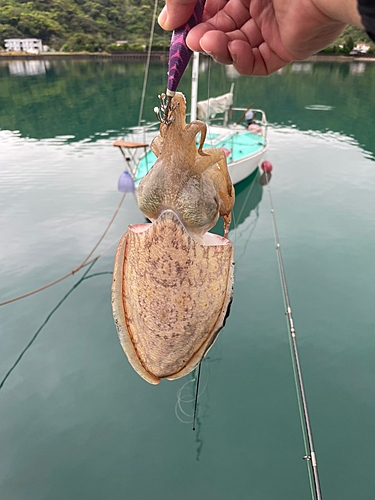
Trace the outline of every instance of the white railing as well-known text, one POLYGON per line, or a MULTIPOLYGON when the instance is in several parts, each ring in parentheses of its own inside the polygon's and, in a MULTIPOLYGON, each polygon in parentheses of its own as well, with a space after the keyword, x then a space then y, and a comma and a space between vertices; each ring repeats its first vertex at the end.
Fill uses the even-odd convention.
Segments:
MULTIPOLYGON (((265 113, 263 110, 259 109, 251 109, 251 111, 253 111, 255 118, 254 116, 253 122, 257 124, 261 127, 262 131, 262 135, 266 142, 267 136, 268 124, 265 113), (261 119, 256 119, 256 114, 260 114, 261 115, 261 119)), ((233 111, 243 111, 241 112, 247 111, 247 108, 232 108, 233 111)))

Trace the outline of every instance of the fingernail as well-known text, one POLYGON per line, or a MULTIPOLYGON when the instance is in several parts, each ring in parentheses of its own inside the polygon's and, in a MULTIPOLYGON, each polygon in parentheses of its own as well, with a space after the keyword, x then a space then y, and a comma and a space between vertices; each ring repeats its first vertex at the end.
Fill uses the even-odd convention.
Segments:
POLYGON ((233 42, 229 42, 228 45, 228 49, 230 53, 233 63, 236 63, 237 61, 236 54, 232 52, 231 47, 231 46, 233 42))
POLYGON ((206 54, 212 57, 213 56, 213 52, 207 51, 203 46, 201 41, 200 40, 200 45, 205 54, 206 54))
POLYGON ((160 14, 158 18, 158 23, 163 29, 167 19, 168 15, 167 11, 167 7, 165 5, 164 7, 160 14))

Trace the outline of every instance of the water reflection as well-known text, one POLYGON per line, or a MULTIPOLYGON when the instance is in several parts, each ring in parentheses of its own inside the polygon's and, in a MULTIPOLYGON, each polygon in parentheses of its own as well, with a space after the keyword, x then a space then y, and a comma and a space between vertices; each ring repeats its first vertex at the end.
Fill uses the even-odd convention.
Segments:
POLYGON ((292 72, 297 73, 304 73, 311 74, 313 70, 313 63, 305 62, 304 63, 300 62, 294 62, 296 63, 292 63, 291 68, 292 68, 292 72))
POLYGON ((47 316, 46 318, 27 344, 17 357, 13 364, 9 369, 3 378, 0 383, 0 390, 2 389, 5 383, 12 373, 16 368, 25 354, 31 347, 41 332, 47 324, 57 310, 62 306, 65 301, 76 288, 84 281, 88 279, 102 275, 113 274, 112 271, 89 274, 91 270, 97 261, 94 261, 88 268, 81 277, 68 291, 58 303, 47 316))
POLYGON ((363 62, 352 62, 350 65, 350 73, 355 75, 362 76, 364 73, 366 69, 366 64, 363 62))
MULTIPOLYGON (((209 399, 210 400, 209 388, 210 376, 210 366, 221 361, 221 356, 213 356, 209 354, 204 359, 201 364, 201 377, 197 405, 195 424, 196 462, 200 460, 201 455, 204 443, 203 434, 203 421, 208 418, 210 409, 209 399)), ((178 420, 182 423, 192 425, 194 417, 194 407, 196 390, 198 366, 190 375, 189 380, 183 383, 181 387, 177 390, 177 401, 175 407, 175 414, 178 420)))
POLYGON ((229 65, 225 66, 225 71, 226 77, 232 80, 239 78, 241 76, 233 65, 229 65))
MULTIPOLYGON (((261 176, 258 167, 250 176, 241 182, 235 185, 235 203, 232 212, 232 221, 231 230, 237 230, 241 224, 248 219, 252 211, 255 210, 255 221, 258 216, 257 208, 262 198, 263 192, 263 188, 260 182, 261 176)), ((223 235, 224 228, 222 219, 220 218, 215 226, 212 230, 215 234, 223 235)))
POLYGON ((208 70, 209 66, 209 60, 207 59, 201 59, 199 65, 199 73, 204 73, 208 70))
POLYGON ((321 105, 309 105, 304 108, 308 110, 323 111, 330 111, 335 108, 333 106, 321 105))
POLYGON ((261 186, 265 186, 269 184, 272 178, 272 173, 265 173, 265 172, 260 176, 259 183, 261 186))
POLYGON ((9 71, 10 76, 34 76, 41 75, 45 74, 50 67, 50 61, 32 60, 27 60, 25 61, 17 60, 15 61, 9 61, 8 65, 9 71))
MULTIPOLYGON (((0 129, 20 131, 21 136, 39 139, 52 138, 58 136, 75 135, 74 141, 81 141, 107 131, 120 131, 137 125, 144 72, 144 63, 74 61, 51 61, 49 66, 33 69, 24 65, 18 69, 11 65, 13 74, 24 74, 24 78, 11 78, 9 61, 0 65, 1 92, 0 97, 0 129), (36 78, 27 74, 33 71, 43 72, 36 78)), ((210 61, 210 71, 206 71, 207 60, 202 60, 202 70, 199 77, 199 100, 228 92, 229 80, 236 79, 234 94, 234 107, 244 107, 251 101, 257 107, 265 110, 268 119, 272 124, 292 123, 300 130, 332 131, 355 137, 363 148, 375 152, 372 130, 375 128, 375 64, 368 62, 338 63, 325 62, 313 63, 295 63, 268 77, 256 77, 250 78, 241 76, 230 66, 224 67, 210 61), (310 105, 331 107, 332 112, 323 117, 318 113, 303 112, 310 105)), ((150 65, 143 119, 150 122, 155 121, 153 110, 158 103, 158 94, 165 90, 167 74, 166 63, 150 65)), ((180 89, 190 103, 191 75, 189 67, 180 83, 180 89)))

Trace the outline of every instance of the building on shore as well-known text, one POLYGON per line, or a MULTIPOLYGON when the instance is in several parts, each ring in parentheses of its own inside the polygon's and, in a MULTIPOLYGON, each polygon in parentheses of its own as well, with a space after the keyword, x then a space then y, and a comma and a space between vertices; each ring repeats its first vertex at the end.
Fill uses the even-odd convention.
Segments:
POLYGON ((37 54, 43 51, 42 40, 34 38, 26 38, 24 39, 5 39, 4 44, 5 42, 5 47, 6 51, 25 52, 37 54))
POLYGON ((353 50, 354 50, 360 53, 367 53, 371 47, 370 44, 362 43, 357 43, 353 50))

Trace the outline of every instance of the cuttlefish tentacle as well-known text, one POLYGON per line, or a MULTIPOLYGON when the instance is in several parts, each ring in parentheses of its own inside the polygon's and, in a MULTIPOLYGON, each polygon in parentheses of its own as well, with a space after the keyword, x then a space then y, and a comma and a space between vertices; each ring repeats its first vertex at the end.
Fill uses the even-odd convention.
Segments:
POLYGON ((185 120, 186 103, 182 94, 176 93, 172 100, 173 107, 171 114, 173 121, 169 125, 161 124, 159 134, 152 143, 151 148, 157 157, 157 160, 152 168, 139 184, 138 195, 138 204, 143 213, 152 221, 156 220, 164 210, 171 209, 179 216, 187 229, 197 238, 201 240, 205 232, 214 226, 219 216, 223 217, 225 237, 228 233, 231 218, 230 214, 234 203, 234 191, 228 171, 224 152, 220 149, 214 148, 203 148, 206 135, 206 125, 198 120, 186 125, 185 120), (196 147, 195 138, 200 131, 201 135, 199 148, 196 147))

